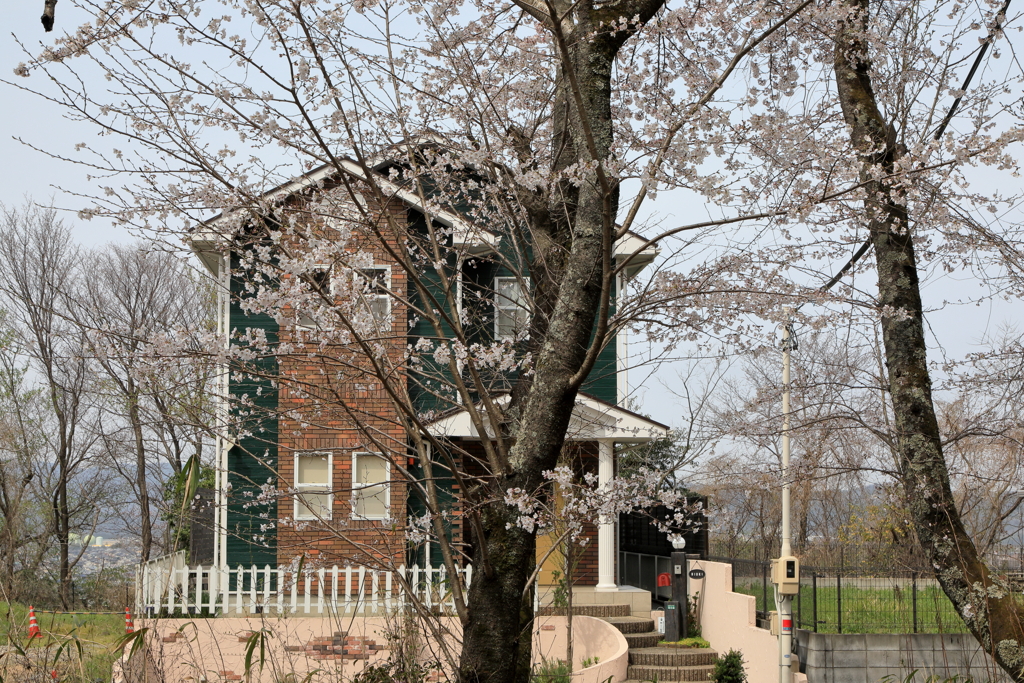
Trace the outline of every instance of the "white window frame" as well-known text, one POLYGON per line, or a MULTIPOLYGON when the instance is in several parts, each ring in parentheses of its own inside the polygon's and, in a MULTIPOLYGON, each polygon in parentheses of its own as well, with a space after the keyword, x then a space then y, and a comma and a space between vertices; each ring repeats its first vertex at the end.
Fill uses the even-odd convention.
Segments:
MULTIPOLYGON (((526 324, 529 325, 530 312, 528 308, 517 305, 514 309, 510 308, 502 309, 498 304, 500 287, 500 282, 505 281, 511 281, 517 284, 524 299, 529 295, 530 279, 511 276, 496 276, 493 280, 494 334, 494 338, 499 341, 510 339, 514 337, 501 335, 499 331, 499 326, 500 314, 502 310, 524 311, 526 315, 526 324), (523 291, 524 285, 528 291, 523 291)), ((528 330, 522 330, 522 339, 527 337, 528 330)))
POLYGON ((334 497, 333 492, 333 476, 334 472, 333 453, 329 451, 295 451, 294 456, 294 463, 293 476, 295 492, 293 503, 293 519, 307 521, 314 520, 330 520, 333 516, 334 497), (326 484, 300 484, 298 480, 299 474, 299 457, 315 457, 317 456, 326 456, 328 463, 328 479, 326 484), (299 498, 304 490, 314 493, 327 493, 329 502, 327 515, 319 516, 313 514, 300 516, 300 503, 299 498))
MULTIPOLYGON (((390 265, 380 264, 374 264, 369 266, 352 269, 353 287, 360 304, 369 304, 367 298, 371 296, 386 301, 386 308, 383 319, 377 321, 382 330, 391 330, 392 298, 390 294, 392 281, 392 271, 390 265), (381 271, 385 274, 383 286, 387 293, 383 294, 374 294, 363 292, 363 284, 368 281, 364 274, 368 271, 381 271)), ((367 309, 372 313, 372 309, 367 305, 367 309)))
POLYGON ((351 506, 351 519, 366 520, 384 520, 389 518, 391 506, 391 464, 382 454, 368 451, 353 452, 351 467, 351 487, 352 491, 351 506), (385 513, 381 516, 362 516, 357 511, 357 491, 382 485, 384 491, 385 513), (365 484, 356 482, 358 463, 358 457, 374 457, 383 461, 385 467, 384 482, 365 484))

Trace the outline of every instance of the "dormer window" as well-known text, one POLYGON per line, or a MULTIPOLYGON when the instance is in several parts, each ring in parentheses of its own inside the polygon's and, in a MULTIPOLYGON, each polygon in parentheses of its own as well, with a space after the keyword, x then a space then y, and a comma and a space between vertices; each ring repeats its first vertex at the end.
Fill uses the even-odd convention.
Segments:
POLYGON ((522 288, 529 285, 529 279, 512 277, 496 277, 494 281, 495 333, 495 338, 499 340, 524 338, 527 332, 530 318, 526 292, 522 288))

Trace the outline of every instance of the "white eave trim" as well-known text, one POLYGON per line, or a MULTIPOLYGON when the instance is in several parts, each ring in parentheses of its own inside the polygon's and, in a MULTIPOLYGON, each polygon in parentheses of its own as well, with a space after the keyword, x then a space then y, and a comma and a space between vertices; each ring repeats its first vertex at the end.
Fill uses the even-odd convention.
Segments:
POLYGON ((649 264, 657 257, 659 251, 655 245, 647 245, 647 240, 633 232, 628 233, 615 242, 614 255, 616 261, 622 261, 632 256, 625 270, 628 277, 632 277, 649 264))
MULTIPOLYGON (((643 443, 665 437, 670 430, 667 426, 631 412, 596 399, 588 395, 580 394, 577 399, 566 437, 568 441, 590 441, 604 439, 627 443, 643 443)), ((462 408, 431 423, 427 428, 433 436, 440 438, 462 438, 477 439, 481 438, 466 409, 462 408)), ((495 399, 495 403, 502 407, 507 404, 508 396, 503 396, 495 399)))
POLYGON ((219 240, 211 231, 204 233, 198 233, 198 236, 189 240, 189 245, 191 249, 196 255, 207 270, 215 276, 219 275, 221 266, 223 259, 223 255, 217 247, 219 240))
MULTIPOLYGON (((476 226, 466 221, 457 214, 437 207, 426 208, 420 198, 415 192, 401 187, 382 177, 378 177, 373 180, 384 192, 399 199, 446 226, 453 229, 453 241, 455 245, 466 247, 470 253, 478 254, 493 251, 499 243, 501 237, 490 231, 476 226)), ((356 162, 343 159, 341 166, 358 179, 366 179, 362 169, 356 162)))

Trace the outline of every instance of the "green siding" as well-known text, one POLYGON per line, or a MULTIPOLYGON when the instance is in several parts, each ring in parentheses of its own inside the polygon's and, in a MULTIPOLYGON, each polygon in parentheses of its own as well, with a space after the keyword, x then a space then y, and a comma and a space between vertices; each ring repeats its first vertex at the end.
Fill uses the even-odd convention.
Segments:
MULTIPOLYGON (((455 481, 447 468, 435 462, 431 468, 437 487, 439 505, 444 510, 453 511, 456 504, 455 491, 455 481)), ((429 563, 433 567, 443 566, 443 558, 439 544, 432 541, 429 545, 429 559, 426 544, 410 545, 407 555, 407 564, 411 566, 416 564, 422 567, 429 563)), ((422 516, 427 509, 425 499, 418 489, 410 485, 407 507, 409 516, 422 516)), ((450 515, 445 521, 445 534, 451 542, 453 530, 457 531, 458 524, 453 524, 454 515, 450 515)), ((409 468, 410 474, 418 481, 423 482, 423 468, 417 463, 409 468)))
POLYGON ((582 387, 582 391, 604 401, 614 404, 618 404, 617 377, 617 349, 616 338, 612 337, 608 343, 601 351, 590 374, 582 387))
MULTIPOLYGON (((446 365, 441 365, 434 360, 432 352, 420 355, 423 367, 423 372, 411 373, 410 394, 417 411, 422 414, 431 411, 444 411, 456 405, 454 395, 447 391, 451 385, 451 376, 446 365)), ((441 278, 433 268, 427 268, 421 276, 426 288, 435 302, 445 302, 447 297, 441 278)), ((432 324, 419 318, 410 328, 409 333, 411 343, 420 338, 436 339, 437 335, 432 324)), ((419 212, 410 210, 408 215, 411 231, 426 232, 426 224, 424 216, 419 212)), ((425 309, 426 305, 409 278, 408 296, 415 306, 425 309)), ((449 325, 442 321, 442 335, 447 338, 452 338, 455 334, 449 325)), ((454 273, 456 265, 453 255, 446 266, 454 273)))
MULTIPOLYGON (((230 383, 230 392, 235 399, 247 396, 253 399, 255 410, 244 408, 235 400, 232 409, 244 432, 252 434, 241 439, 228 453, 228 479, 230 490, 228 498, 226 563, 230 566, 277 565, 276 532, 261 530, 260 526, 277 521, 277 503, 252 505, 261 485, 269 483, 276 486, 278 454, 277 392, 269 378, 276 374, 277 362, 273 356, 251 362, 252 375, 243 368, 236 368, 230 383), (241 372, 241 379, 234 378, 241 372)), ((276 343, 279 329, 275 320, 268 315, 245 313, 240 302, 249 296, 242 279, 233 276, 231 283, 230 330, 235 335, 244 334, 247 329, 262 329, 271 343, 276 343)), ((232 272, 237 270, 237 259, 232 257, 232 272)))
MULTIPOLYGON (((609 403, 618 404, 617 377, 617 345, 614 336, 603 349, 582 389, 586 393, 609 403)), ((415 404, 420 412, 450 409, 451 404, 413 386, 412 392, 415 404)), ((454 202, 454 208, 471 221, 475 220, 474 214, 481 198, 479 192, 468 190, 465 195, 454 202)), ((480 270, 478 284, 490 288, 495 277, 514 275, 510 270, 485 265, 480 270)), ((513 252, 514 240, 504 239, 498 245, 504 259, 509 263, 521 262, 530 258, 529 252, 524 255, 513 252)), ((420 212, 409 210, 410 223, 414 228, 425 232, 425 220, 420 212)), ((433 329, 420 322, 409 331, 414 339, 421 336, 433 336, 433 329)), ((420 177, 421 187, 429 197, 438 193, 429 178, 420 177)), ((515 381, 514 375, 504 378, 495 378, 495 389, 506 388, 515 381)), ((492 338, 491 329, 480 329, 477 338, 470 340, 486 343, 492 338)), ((482 184, 488 182, 485 178, 465 169, 468 179, 482 184)), ((440 283, 433 273, 428 273, 427 277, 440 292, 440 283)), ((434 372, 438 371, 431 358, 424 361, 434 372)), ((394 164, 397 169, 406 170, 402 164, 394 164)), ((527 269, 524 262, 521 267, 524 273, 527 269)))
MULTIPOLYGON (((435 395, 450 379, 450 373, 433 360, 432 354, 423 354, 424 373, 412 373, 410 392, 418 413, 445 411, 456 404, 435 395)), ((613 404, 617 404, 617 344, 614 336, 600 354, 582 390, 586 393, 613 404)), ((470 291, 475 287, 491 292, 495 278, 516 275, 511 269, 479 260, 476 267, 464 267, 463 291, 470 291)), ((484 302, 477 312, 483 321, 471 336, 470 342, 489 343, 493 338, 493 312, 484 302)), ((428 270, 423 277, 432 295, 439 301, 445 300, 441 281, 433 270, 428 270)), ((419 319, 410 329, 411 343, 421 337, 433 338, 435 333, 431 325, 419 319)), ((516 380, 516 374, 490 377, 492 391, 509 390, 516 380)), ((426 231, 425 219, 421 213, 410 209, 409 218, 412 230, 426 231)), ((409 298, 419 306, 423 303, 410 283, 409 298)), ((521 255, 510 252, 501 254, 506 262, 515 262, 521 255)), ((502 240, 498 249, 509 250, 513 247, 512 240, 502 240)), ((447 336, 453 333, 446 324, 442 332, 447 336)), ((456 266, 453 262, 448 264, 453 271, 456 266)))

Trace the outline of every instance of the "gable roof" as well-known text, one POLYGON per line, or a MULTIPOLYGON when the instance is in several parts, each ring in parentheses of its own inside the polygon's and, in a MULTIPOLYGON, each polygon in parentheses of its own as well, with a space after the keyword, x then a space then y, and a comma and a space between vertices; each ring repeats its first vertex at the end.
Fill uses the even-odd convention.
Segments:
MULTIPOLYGON (((384 192, 451 229, 454 242, 471 254, 481 254, 494 250, 502 237, 496 232, 470 222, 457 213, 435 205, 427 206, 419 194, 375 172, 390 164, 392 160, 382 154, 370 162, 369 169, 374 172, 373 182, 384 192)), ((224 236, 216 230, 218 225, 234 217, 237 212, 230 211, 220 213, 196 226, 189 244, 208 270, 217 273, 219 266, 219 247, 224 236)), ((291 196, 322 184, 339 174, 339 168, 332 164, 324 164, 266 191, 261 198, 269 202, 281 202, 291 196)), ((646 245, 647 240, 635 232, 628 232, 615 242, 613 258, 618 259, 631 258, 625 273, 631 277, 653 261, 659 252, 655 245, 646 245)), ((341 171, 358 181, 367 181, 367 176, 362 165, 351 158, 343 157, 338 160, 341 171)), ((433 135, 412 143, 420 146, 444 144, 442 140, 433 135)), ((395 148, 411 143, 399 143, 395 148)))

